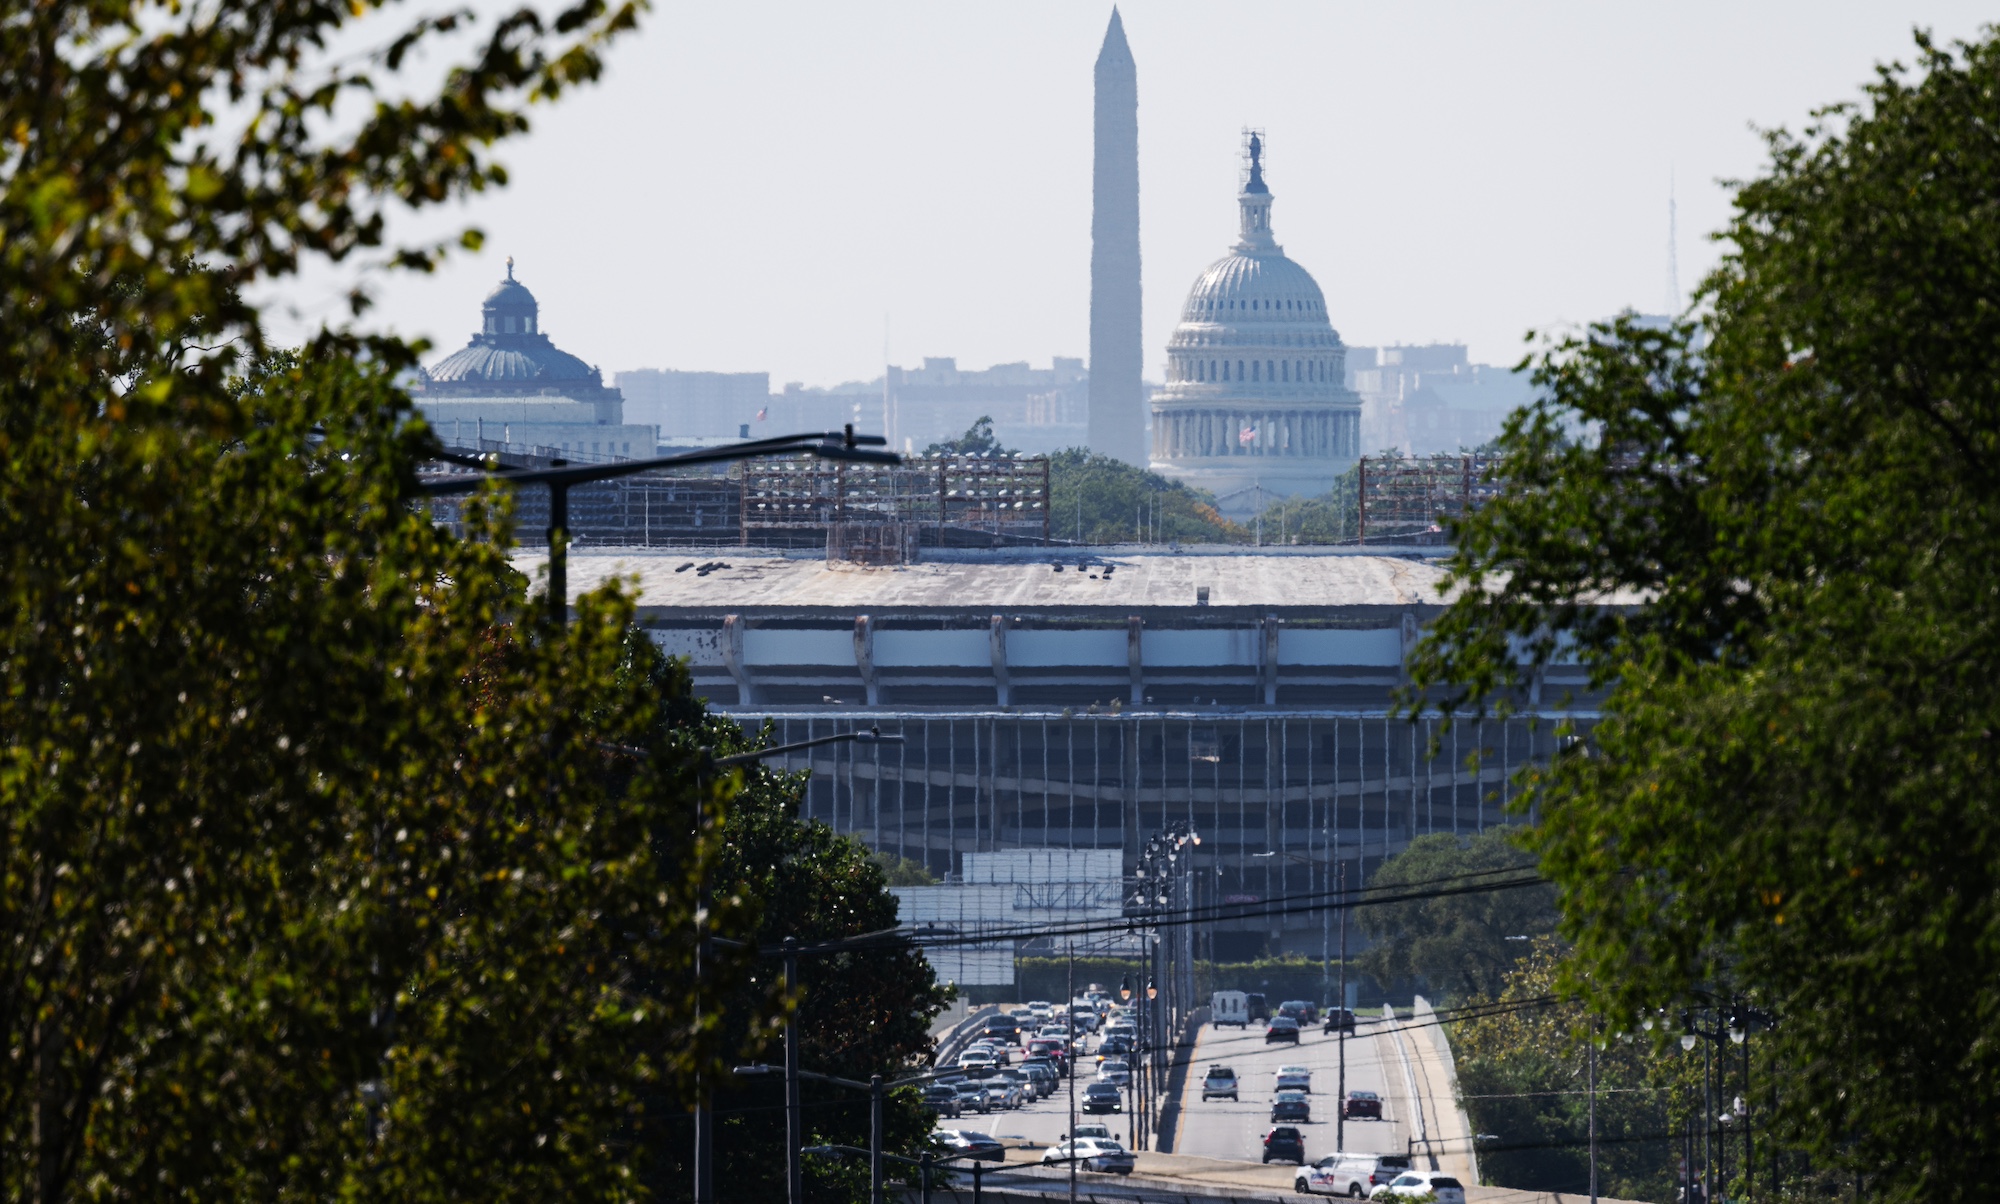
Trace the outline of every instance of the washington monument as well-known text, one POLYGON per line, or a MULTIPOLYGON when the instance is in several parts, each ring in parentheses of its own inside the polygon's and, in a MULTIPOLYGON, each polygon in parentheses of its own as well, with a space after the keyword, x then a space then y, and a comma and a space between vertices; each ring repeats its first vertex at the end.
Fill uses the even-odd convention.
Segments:
POLYGON ((1136 73, 1119 14, 1115 7, 1095 66, 1095 98, 1088 439, 1091 451, 1143 467, 1147 462, 1142 371, 1141 282, 1136 73))

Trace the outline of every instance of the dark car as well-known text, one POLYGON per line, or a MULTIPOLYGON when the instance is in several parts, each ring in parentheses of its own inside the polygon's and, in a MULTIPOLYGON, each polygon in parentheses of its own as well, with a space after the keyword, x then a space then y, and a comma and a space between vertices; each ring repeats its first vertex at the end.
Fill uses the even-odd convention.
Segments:
POLYGON ((1265 1039, 1267 1043, 1288 1041, 1297 1044, 1300 1040, 1300 1027, 1298 1021, 1289 1017, 1280 1016, 1269 1019, 1265 1039))
POLYGON ((1047 1058, 1066 1074, 1069 1060, 1064 1043, 1060 1039, 1038 1038, 1030 1041, 1027 1048, 1031 1060, 1038 1058, 1047 1058))
POLYGON ((1270 1013, 1266 997, 1260 993, 1246 993, 1246 1008, 1248 1019, 1252 1021, 1261 1021, 1270 1019, 1270 1013))
POLYGON ((943 1130, 938 1132, 937 1137, 950 1153, 980 1161, 1004 1162, 1005 1148, 998 1140, 984 1133, 962 1130, 943 1130))
POLYGON ((1082 1102, 1082 1110, 1087 1113, 1100 1112, 1122 1112, 1122 1096, 1121 1089, 1115 1085, 1107 1082, 1096 1082, 1088 1085, 1084 1090, 1082 1102))
POLYGON ((1381 1120, 1383 1115, 1381 1099, 1374 1091, 1349 1091, 1348 1097, 1343 1106, 1343 1116, 1347 1119, 1370 1119, 1381 1120))
POLYGON ((1317 1005, 1307 1000, 1292 1000, 1281 1003, 1279 1010, 1280 1015, 1288 1016, 1298 1021, 1302 1027, 1316 1023, 1318 1016, 1317 1005))
POLYGON ((1018 1022, 1008 1016, 995 1016, 988 1019, 984 1031, 984 1036, 1016 1045, 1020 1043, 1020 1028, 1018 1022))
POLYGON ((941 1116, 956 1118, 960 1116, 962 1111, 957 1087, 946 1084, 932 1084, 924 1088, 923 1097, 925 1104, 941 1116))
POLYGON ((1289 1121, 1301 1123, 1310 1123, 1311 1119, 1309 1102, 1304 1093, 1293 1091, 1285 1091, 1278 1094, 1272 1106, 1270 1118, 1273 1121, 1289 1121))
POLYGON ((1342 1007, 1335 1007, 1327 1011, 1323 1032, 1329 1036, 1342 1031, 1353 1033, 1356 1028, 1355 1014, 1349 1009, 1342 1007))
POLYGON ((1306 1160, 1302 1135, 1296 1127, 1280 1126, 1273 1129, 1263 1137, 1263 1162, 1268 1163, 1275 1160, 1290 1161, 1303 1166, 1306 1160))
POLYGON ((1134 1044, 1130 1039, 1122 1036, 1107 1036, 1098 1044, 1097 1051, 1100 1058, 1104 1058, 1127 1055, 1133 1052, 1134 1044))

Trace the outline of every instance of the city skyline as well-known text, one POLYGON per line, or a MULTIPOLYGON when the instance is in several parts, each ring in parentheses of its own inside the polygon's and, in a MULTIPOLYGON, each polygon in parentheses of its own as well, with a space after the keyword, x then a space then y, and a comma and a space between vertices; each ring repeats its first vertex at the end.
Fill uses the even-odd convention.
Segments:
MULTIPOLYGON (((882 364, 949 355, 970 366, 1088 354, 1092 67, 1111 5, 951 9, 876 3, 832 12, 782 5, 658 12, 613 56, 603 84, 540 116, 537 130, 504 153, 513 183, 452 215, 486 229, 483 252, 457 255, 434 277, 378 273, 368 325, 431 338, 439 355, 461 341, 464 316, 515 257, 557 339, 606 373, 649 367, 769 373, 819 386, 879 376, 882 364)), ((1974 5, 1925 2, 1888 16, 1869 6, 1693 6, 1667 16, 1555 6, 1501 16, 1468 5, 1392 14, 1275 3, 1223 11, 1145 0, 1120 6, 1145 78, 1139 117, 1146 377, 1157 380, 1186 285, 1209 259, 1234 178, 1240 127, 1267 127, 1288 187, 1287 251, 1319 267, 1333 324, 1347 344, 1466 342, 1475 361, 1512 363, 1524 331, 1658 306, 1666 285, 1669 180, 1679 205, 1680 285, 1686 294, 1716 260, 1711 234, 1729 212, 1718 177, 1751 175, 1763 159, 1754 124, 1799 129, 1813 104, 1850 95, 1876 61, 1910 59, 1912 23, 1947 39, 1975 32, 1974 5)), ((275 332, 288 340, 339 314, 347 273, 318 272, 286 287, 275 332)), ((412 239, 449 228, 432 219, 395 226, 412 239)))

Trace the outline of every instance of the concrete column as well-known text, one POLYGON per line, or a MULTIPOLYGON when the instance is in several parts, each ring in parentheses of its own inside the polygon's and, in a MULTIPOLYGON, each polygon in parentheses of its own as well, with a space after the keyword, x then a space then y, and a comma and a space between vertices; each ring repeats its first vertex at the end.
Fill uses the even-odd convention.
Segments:
POLYGON ((989 633, 991 661, 996 690, 996 704, 1002 707, 1011 706, 1011 686, 1007 655, 1007 621, 1004 616, 996 615, 991 617, 989 633))
POLYGON ((1143 622, 1141 616, 1128 616, 1127 643, 1129 682, 1129 703, 1136 707, 1144 703, 1143 642, 1142 638, 1143 622))
POLYGON ((725 666, 736 684, 738 693, 738 706, 749 706, 754 704, 754 686, 745 661, 743 653, 745 622, 740 615, 726 615, 724 621, 722 651, 725 666))
POLYGON ((871 707, 879 705, 879 686, 873 658, 873 630, 870 616, 863 614, 856 616, 853 635, 856 664, 864 688, 866 704, 871 707))

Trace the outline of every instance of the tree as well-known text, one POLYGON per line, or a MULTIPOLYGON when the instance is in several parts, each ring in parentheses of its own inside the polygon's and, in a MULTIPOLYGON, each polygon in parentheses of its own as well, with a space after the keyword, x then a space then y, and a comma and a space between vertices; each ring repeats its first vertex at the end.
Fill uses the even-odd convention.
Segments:
POLYGON ((1449 606, 1421 646, 1412 681, 1456 709, 1509 708, 1537 663, 1575 655, 1604 694, 1600 721, 1551 766, 1526 775, 1542 869, 1560 884, 1565 933, 1577 947, 1567 982, 1610 1018, 1742 996, 1774 1013, 1779 1115, 1762 1119, 1822 1166, 1897 1173, 1869 1179, 1881 1199, 1980 1198, 2000 1187, 1987 1147, 2000 1135, 2000 942, 2000 807, 1992 767, 2000 714, 2000 545, 2000 383, 1988 350, 2000 340, 2000 224, 1992 220, 2000 48, 1992 38, 1946 51, 1919 37, 1920 71, 1884 68, 1859 103, 1826 109, 1803 136, 1773 133, 1765 173, 1738 187, 1723 265, 1703 284, 1700 350, 1693 325, 1650 331, 1623 319, 1553 343, 1537 360, 1544 399, 1511 419, 1501 439, 1506 494, 1457 524, 1449 606))
POLYGON ((991 416, 981 416, 960 437, 932 443, 925 448, 924 454, 953 456, 974 455, 993 457, 1011 456, 1016 453, 1001 444, 995 435, 991 416))
MULTIPOLYGON (((454 199, 505 181, 488 148, 527 125, 526 108, 596 76, 605 42, 634 23, 635 7, 583 0, 546 22, 526 10, 507 17, 431 90, 379 101, 407 56, 468 19, 416 17, 372 55, 323 55, 371 6, 221 0, 207 5, 49 5, 0 25, 0 247, 0 985, 0 1189, 8 1198, 629 1199, 638 1194, 634 1131, 647 1097, 685 1098, 692 1074, 715 1065, 721 1028, 691 1010, 696 883, 707 870, 729 781, 695 779, 655 721, 667 700, 634 688, 623 669, 632 604, 613 589, 583 596, 567 631, 546 628, 507 559, 506 499, 475 501, 467 541, 430 524, 414 488, 431 441, 393 381, 413 347, 335 330, 286 355, 270 352, 251 296, 316 255, 341 260, 385 246, 386 211, 454 199)), ((713 989, 728 990, 749 971, 734 952, 709 967, 713 989)), ((428 268, 439 246, 385 248, 390 262, 428 268)), ((728 932, 741 910, 725 898, 705 919, 728 932)))
MULTIPOLYGON (((1533 887, 1448 895, 1365 907, 1356 912, 1361 928, 1374 944, 1359 958, 1360 967, 1385 986, 1400 979, 1418 977, 1451 1000, 1497 997, 1526 944, 1521 940, 1549 934, 1556 920, 1552 887, 1533 887)), ((1379 890, 1439 882, 1500 870, 1532 868, 1535 859, 1512 844, 1513 828, 1493 828, 1471 837, 1438 832, 1415 838, 1405 851, 1389 859, 1370 878, 1370 888, 1379 890)))
POLYGON ((887 852, 870 853, 869 861, 882 873, 886 886, 920 886, 937 884, 937 880, 922 862, 887 852))
POLYGON ((1170 541, 1248 543, 1249 532, 1221 516, 1210 493, 1081 448, 1069 448, 1051 456, 1051 537, 1090 543, 1131 542, 1146 537, 1170 541))
MULTIPOLYGON (((1562 952, 1554 940, 1543 937, 1504 976, 1504 987, 1449 1027, 1458 1087, 1474 1131, 1499 1138, 1478 1150, 1479 1171, 1484 1182, 1520 1190, 1575 1194, 1589 1190, 1589 1047, 1592 1023, 1580 1002, 1562 997, 1559 983, 1562 952)), ((1679 1157, 1690 1120, 1700 1129, 1701 1051, 1685 1055, 1676 1046, 1639 1042, 1632 1033, 1598 1032, 1596 1063, 1599 1191, 1602 1195, 1635 1200, 1673 1200, 1680 1187, 1679 1157)))

